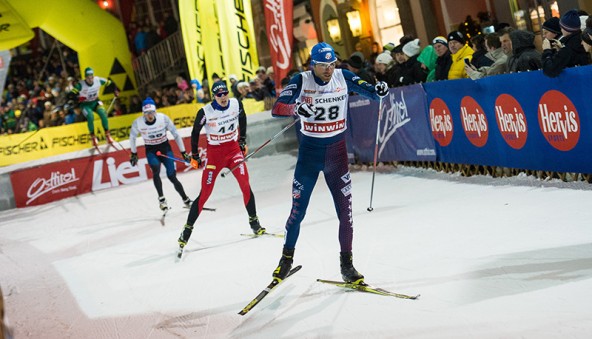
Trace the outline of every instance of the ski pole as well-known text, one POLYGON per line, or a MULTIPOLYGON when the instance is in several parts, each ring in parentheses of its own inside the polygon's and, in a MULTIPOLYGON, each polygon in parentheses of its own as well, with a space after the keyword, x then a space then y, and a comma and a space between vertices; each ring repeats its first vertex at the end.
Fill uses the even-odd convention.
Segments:
POLYGON ((250 157, 257 153, 282 134, 299 121, 299 117, 292 122, 286 126, 280 131, 272 137, 265 142, 254 151, 250 153, 246 156, 238 163, 233 167, 221 173, 221 176, 224 177, 233 171, 237 168, 243 163, 247 161, 250 157))
POLYGON ((106 111, 107 116, 108 115, 114 104, 114 103, 118 98, 119 97, 114 97, 111 102, 106 111))
MULTIPOLYGON (((118 141, 114 139, 113 141, 117 144, 120 149, 120 150, 125 151, 128 155, 129 157, 130 153, 119 141, 118 141)), ((117 150, 117 149, 115 146, 114 148, 117 150)))
POLYGON ((190 164, 190 162, 188 162, 182 159, 174 157, 169 156, 165 154, 162 154, 159 150, 158 152, 157 150, 156 155, 159 156, 171 159, 175 161, 181 162, 186 164, 190 164))
POLYGON ((373 164, 373 171, 371 188, 370 201, 369 207, 366 210, 370 212, 373 211, 372 203, 375 178, 377 164, 378 148, 379 138, 380 124, 382 113, 382 97, 380 97, 379 102, 378 122, 377 123, 376 135, 375 146, 373 164))
MULTIPOLYGON (((187 164, 191 164, 179 158, 173 157, 163 154, 159 151, 157 151, 156 153, 158 157, 159 156, 171 159, 175 161, 181 162, 187 164)), ((211 211, 216 211, 216 209, 214 208, 209 208, 204 206, 203 208, 202 206, 202 210, 211 211)))

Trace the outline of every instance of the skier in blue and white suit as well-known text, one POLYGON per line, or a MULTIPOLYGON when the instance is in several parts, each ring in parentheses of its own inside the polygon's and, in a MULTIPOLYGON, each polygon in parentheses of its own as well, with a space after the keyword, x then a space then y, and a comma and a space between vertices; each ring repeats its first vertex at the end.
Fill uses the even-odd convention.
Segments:
POLYGON ((153 182, 159 197, 159 208, 164 211, 168 209, 168 205, 163 193, 162 182, 160 176, 161 163, 165 166, 167 176, 182 199, 187 209, 191 204, 191 199, 187 196, 181 183, 176 176, 176 171, 174 163, 172 159, 173 155, 172 149, 167 136, 167 131, 171 132, 179 148, 181 155, 186 162, 190 162, 191 158, 185 151, 186 150, 181 137, 178 133, 174 124, 168 116, 162 113, 156 112, 156 107, 152 98, 148 97, 142 103, 143 116, 137 118, 132 124, 130 134, 130 164, 135 167, 138 161, 136 142, 138 134, 142 137, 144 141, 147 160, 153 175, 153 182), (158 152, 168 157, 157 156, 158 152))
POLYGON ((355 92, 373 100, 378 100, 388 94, 388 85, 381 81, 375 86, 368 83, 350 71, 335 68, 337 60, 333 48, 325 43, 319 43, 312 48, 311 53, 312 69, 295 75, 281 93, 272 110, 273 117, 285 117, 297 114, 300 119, 300 130, 302 134, 292 188, 293 200, 291 212, 286 224, 286 236, 281 260, 273 275, 276 280, 283 280, 291 269, 295 247, 300 229, 300 225, 305 216, 312 192, 321 170, 332 195, 339 222, 340 259, 342 276, 345 282, 362 283, 364 277, 353 267, 352 248, 353 230, 351 184, 345 140, 345 134, 349 92, 355 92))

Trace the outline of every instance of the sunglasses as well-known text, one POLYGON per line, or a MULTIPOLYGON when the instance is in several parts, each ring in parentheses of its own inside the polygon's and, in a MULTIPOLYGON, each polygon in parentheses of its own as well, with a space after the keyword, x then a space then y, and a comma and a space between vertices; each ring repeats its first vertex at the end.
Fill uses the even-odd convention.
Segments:
POLYGON ((335 68, 336 66, 336 62, 327 63, 321 62, 317 62, 316 61, 315 66, 319 66, 320 68, 325 69, 335 68))
POLYGON ((219 92, 221 93, 216 93, 215 96, 218 97, 222 97, 228 95, 229 92, 219 92))

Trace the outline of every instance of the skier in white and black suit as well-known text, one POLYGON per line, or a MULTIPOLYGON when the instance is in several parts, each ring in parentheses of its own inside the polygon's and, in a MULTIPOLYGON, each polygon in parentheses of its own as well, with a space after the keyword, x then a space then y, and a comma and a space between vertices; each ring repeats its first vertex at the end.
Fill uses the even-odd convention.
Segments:
POLYGON ((138 160, 136 144, 136 138, 139 133, 144 141, 147 160, 153 174, 153 182, 158 194, 160 207, 163 210, 169 209, 163 193, 162 182, 160 176, 161 163, 165 166, 168 179, 172 182, 187 208, 191 205, 191 200, 186 194, 182 185, 176 177, 176 171, 174 161, 169 158, 156 155, 159 152, 169 157, 173 157, 173 152, 167 136, 167 131, 170 131, 176 142, 184 160, 190 162, 191 158, 185 151, 185 147, 179 134, 174 124, 168 116, 162 113, 156 112, 156 107, 152 98, 148 97, 143 101, 142 108, 143 116, 136 119, 132 124, 130 134, 130 150, 131 148, 130 162, 132 166, 136 165, 138 160))

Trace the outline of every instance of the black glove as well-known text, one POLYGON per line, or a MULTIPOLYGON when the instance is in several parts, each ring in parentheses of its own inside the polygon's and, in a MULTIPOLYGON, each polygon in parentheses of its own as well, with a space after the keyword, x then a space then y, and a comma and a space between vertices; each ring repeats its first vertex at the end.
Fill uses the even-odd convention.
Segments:
POLYGON ((201 165, 201 159, 199 155, 200 154, 192 154, 192 159, 190 162, 192 167, 196 169, 200 167, 201 165))
POLYGON ((299 103, 296 108, 296 110, 297 114, 302 116, 306 118, 308 118, 316 114, 316 109, 314 106, 310 105, 307 103, 299 103))
POLYGON ((248 148, 246 142, 247 141, 243 138, 242 137, 239 141, 239 146, 244 156, 248 152, 248 148))
POLYGON ((379 81, 374 88, 379 97, 383 98, 388 95, 388 85, 383 81, 379 81))
POLYGON ((130 162, 131 166, 136 166, 138 161, 137 153, 131 153, 130 156, 130 162))
POLYGON ((78 102, 78 97, 80 96, 76 93, 72 92, 68 92, 66 95, 66 99, 69 101, 78 102))
POLYGON ((384 97, 389 94, 388 89, 389 91, 388 86, 386 82, 380 81, 382 82, 378 82, 375 86, 376 93, 380 98, 384 97))
POLYGON ((191 157, 185 152, 181 152, 182 157, 184 160, 184 161, 189 163, 190 161, 191 163, 191 157))

